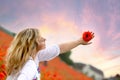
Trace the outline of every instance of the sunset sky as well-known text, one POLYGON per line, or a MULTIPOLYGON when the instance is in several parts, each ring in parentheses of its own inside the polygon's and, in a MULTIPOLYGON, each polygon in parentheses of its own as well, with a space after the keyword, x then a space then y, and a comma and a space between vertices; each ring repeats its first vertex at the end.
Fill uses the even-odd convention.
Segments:
POLYGON ((113 76, 118 73, 120 74, 120 0, 0 0, 0 25, 1 25, 5 28, 13 32, 17 33, 22 30, 26 28, 31 27, 38 28, 43 36, 47 39, 46 44, 47 42, 47 45, 58 43, 57 44, 64 42, 75 40, 80 38, 80 37, 84 31, 91 31, 95 33, 95 37, 92 41, 92 44, 85 46, 81 45, 72 50, 72 55, 69 57, 75 62, 80 62, 92 65, 103 71, 105 75, 105 77, 113 76))

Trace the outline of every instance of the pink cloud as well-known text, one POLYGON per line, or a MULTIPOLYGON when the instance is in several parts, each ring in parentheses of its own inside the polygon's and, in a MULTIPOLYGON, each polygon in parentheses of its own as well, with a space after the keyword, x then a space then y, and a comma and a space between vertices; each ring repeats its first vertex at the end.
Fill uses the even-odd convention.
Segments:
POLYGON ((112 35, 113 37, 113 32, 114 34, 116 27, 115 29, 116 23, 115 25, 116 20, 114 16, 110 15, 110 25, 107 32, 107 35, 111 37, 112 35))
POLYGON ((113 39, 112 37, 113 41, 119 39, 120 39, 120 33, 116 33, 113 37, 113 39))

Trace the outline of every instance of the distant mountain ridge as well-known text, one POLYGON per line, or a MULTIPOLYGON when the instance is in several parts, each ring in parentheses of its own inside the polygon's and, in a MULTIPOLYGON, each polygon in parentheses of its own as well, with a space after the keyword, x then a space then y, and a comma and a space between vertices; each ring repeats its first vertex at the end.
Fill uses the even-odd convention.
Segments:
POLYGON ((116 76, 105 79, 103 80, 120 80, 120 74, 117 74, 116 76))
POLYGON ((1 30, 14 37, 15 35, 15 33, 11 32, 8 30, 4 28, 0 25, 0 30, 1 30))

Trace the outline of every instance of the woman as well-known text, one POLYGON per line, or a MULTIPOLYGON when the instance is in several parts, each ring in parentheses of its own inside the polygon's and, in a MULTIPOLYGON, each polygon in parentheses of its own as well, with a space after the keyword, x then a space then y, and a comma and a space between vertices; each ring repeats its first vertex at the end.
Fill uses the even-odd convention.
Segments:
MULTIPOLYGON (((26 29, 18 33, 15 37, 11 44, 11 45, 8 50, 7 63, 7 80, 40 80, 40 73, 38 69, 39 62, 46 61, 48 61, 54 58, 60 54, 60 53, 64 53, 76 47, 81 44, 84 45, 92 44, 90 43, 85 41, 81 38, 77 40, 71 42, 63 43, 58 45, 56 44, 49 47, 46 47, 45 44, 46 39, 41 36, 38 30, 39 29, 29 28, 27 29, 26 29)), ((95 34, 91 33, 92 34, 92 38, 95 36, 93 35, 95 34)))

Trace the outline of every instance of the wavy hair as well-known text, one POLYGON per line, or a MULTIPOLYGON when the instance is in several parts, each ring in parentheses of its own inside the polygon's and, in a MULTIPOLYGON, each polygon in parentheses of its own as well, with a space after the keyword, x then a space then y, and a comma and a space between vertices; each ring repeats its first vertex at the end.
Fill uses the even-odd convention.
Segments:
POLYGON ((36 41, 39 36, 40 38, 40 35, 38 29, 31 28, 27 28, 29 29, 26 29, 18 33, 13 40, 8 50, 7 55, 6 61, 7 63, 6 62, 7 71, 7 75, 10 75, 11 73, 15 73, 14 74, 20 71, 24 65, 30 57, 30 56, 34 58, 37 52, 37 49, 38 45, 37 41, 36 41))

